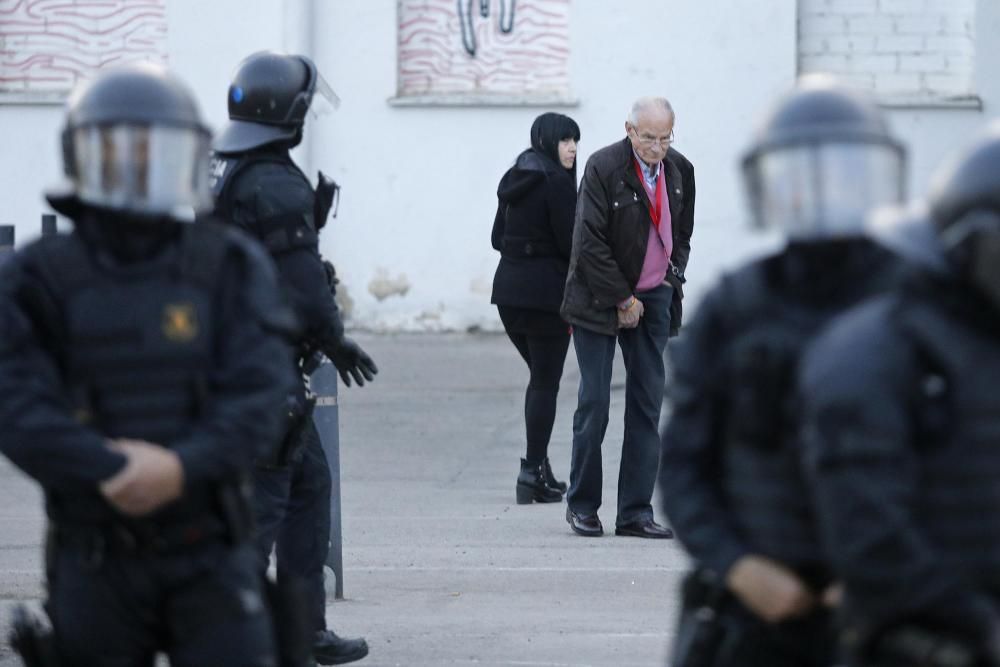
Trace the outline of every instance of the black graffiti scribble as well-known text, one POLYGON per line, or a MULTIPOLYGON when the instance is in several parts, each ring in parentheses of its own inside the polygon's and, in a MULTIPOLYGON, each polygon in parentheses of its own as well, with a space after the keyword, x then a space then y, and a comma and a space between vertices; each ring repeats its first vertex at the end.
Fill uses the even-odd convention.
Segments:
MULTIPOLYGON (((473 12, 474 0, 457 0, 457 8, 461 31, 462 42, 466 51, 471 57, 475 57, 477 52, 477 42, 473 23, 474 19, 473 12)), ((501 33, 508 34, 513 31, 516 0, 499 0, 500 8, 498 22, 498 27, 501 33)), ((490 13, 491 0, 479 0, 479 13, 482 18, 488 18, 490 13)))

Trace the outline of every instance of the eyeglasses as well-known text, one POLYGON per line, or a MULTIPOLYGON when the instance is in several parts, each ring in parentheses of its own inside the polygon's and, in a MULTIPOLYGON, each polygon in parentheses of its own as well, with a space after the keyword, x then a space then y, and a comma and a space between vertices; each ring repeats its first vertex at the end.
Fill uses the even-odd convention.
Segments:
POLYGON ((668 147, 674 142, 675 138, 673 128, 666 137, 656 137, 644 132, 640 133, 636 127, 632 126, 633 130, 636 134, 640 143, 644 146, 651 146, 655 144, 659 144, 668 147))

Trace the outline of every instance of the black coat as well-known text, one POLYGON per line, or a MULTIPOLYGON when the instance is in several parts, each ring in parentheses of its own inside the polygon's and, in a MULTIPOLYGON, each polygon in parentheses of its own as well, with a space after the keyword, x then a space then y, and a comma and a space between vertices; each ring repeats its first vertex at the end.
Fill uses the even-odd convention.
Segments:
MULTIPOLYGON (((572 324, 610 335, 616 334, 618 329, 616 305, 634 293, 646 254, 650 214, 647 195, 634 170, 632 146, 627 138, 595 152, 588 160, 579 193, 571 259, 561 314, 572 324)), ((677 334, 681 321, 680 303, 683 297, 682 286, 689 254, 694 212, 694 167, 679 153, 671 149, 663 163, 672 225, 673 249, 667 279, 675 289, 671 313, 671 334, 677 334)))
POLYGON ((529 149, 519 156, 514 166, 505 173, 500 182, 497 193, 499 202, 492 232, 492 246, 502 254, 494 279, 491 303, 558 313, 562 300, 571 249, 576 195, 575 185, 569 171, 529 149))

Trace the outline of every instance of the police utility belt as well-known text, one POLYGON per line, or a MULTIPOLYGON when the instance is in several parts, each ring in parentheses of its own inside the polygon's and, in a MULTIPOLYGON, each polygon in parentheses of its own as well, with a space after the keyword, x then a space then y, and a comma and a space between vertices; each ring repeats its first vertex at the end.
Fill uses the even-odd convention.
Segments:
MULTIPOLYGON (((183 513, 177 516, 162 516, 139 519, 111 516, 87 519, 74 518, 72 513, 60 512, 55 504, 49 503, 49 540, 55 546, 82 549, 99 563, 105 553, 162 554, 213 543, 241 544, 249 539, 253 530, 253 516, 248 482, 234 481, 213 486, 207 493, 197 493, 176 502, 184 503, 183 513)), ((169 512, 178 508, 171 506, 162 511, 169 512)))
POLYGON ((98 559, 105 553, 165 553, 215 541, 229 541, 230 532, 225 522, 209 515, 177 524, 158 525, 153 523, 131 522, 114 522, 86 525, 65 523, 52 525, 49 529, 58 547, 81 548, 98 559))

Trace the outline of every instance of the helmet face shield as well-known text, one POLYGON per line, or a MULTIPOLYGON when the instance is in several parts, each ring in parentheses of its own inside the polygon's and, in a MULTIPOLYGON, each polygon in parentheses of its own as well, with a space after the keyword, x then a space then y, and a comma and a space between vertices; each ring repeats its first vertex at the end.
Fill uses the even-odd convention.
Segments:
POLYGON ((326 115, 330 114, 340 106, 340 99, 322 75, 317 71, 315 74, 316 80, 316 84, 313 92, 312 99, 309 109, 314 118, 322 115, 326 115))
POLYGON ((768 148, 750 156, 744 165, 744 174, 755 227, 775 227, 794 240, 817 240, 855 235, 863 230, 867 213, 876 207, 898 203, 903 200, 905 160, 901 149, 892 142, 830 142, 796 143, 768 148))
POLYGON ((288 112, 283 122, 292 125, 301 125, 308 115, 314 118, 332 113, 340 104, 340 99, 333 90, 311 61, 303 57, 297 59, 307 68, 308 76, 305 88, 296 94, 289 107, 288 112))
POLYGON ((211 199, 208 175, 209 135, 201 129, 166 125, 113 124, 109 125, 89 125, 72 129, 69 138, 72 149, 71 175, 77 195, 82 201, 95 206, 142 215, 171 217, 180 220, 193 220, 195 214, 211 207, 211 199))

